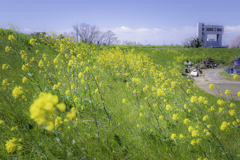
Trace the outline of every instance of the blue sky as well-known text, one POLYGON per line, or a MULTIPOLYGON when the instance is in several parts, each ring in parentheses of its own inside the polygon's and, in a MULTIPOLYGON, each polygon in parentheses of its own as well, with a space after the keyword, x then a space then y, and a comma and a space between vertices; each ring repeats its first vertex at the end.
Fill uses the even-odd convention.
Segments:
POLYGON ((149 43, 157 45, 168 44, 181 44, 183 40, 192 36, 196 36, 196 27, 198 22, 215 25, 222 25, 226 28, 223 37, 223 44, 227 44, 233 39, 240 35, 240 21, 239 12, 240 1, 238 0, 186 0, 100 0, 0 0, 0 27, 5 28, 9 27, 8 23, 18 26, 20 31, 27 33, 37 31, 42 31, 45 29, 58 32, 70 32, 74 24, 79 23, 85 23, 98 26, 100 30, 104 31, 110 29, 114 32, 121 41, 127 40, 139 42, 144 44, 149 43))

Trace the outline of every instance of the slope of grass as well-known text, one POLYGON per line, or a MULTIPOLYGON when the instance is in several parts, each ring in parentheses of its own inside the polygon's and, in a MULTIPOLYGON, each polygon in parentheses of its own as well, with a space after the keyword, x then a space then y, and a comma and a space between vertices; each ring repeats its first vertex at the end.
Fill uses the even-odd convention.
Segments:
POLYGON ((239 151, 239 102, 231 101, 215 97, 197 89, 191 80, 180 75, 184 60, 190 60, 195 63, 207 55, 211 55, 222 61, 236 54, 237 50, 219 49, 168 50, 162 49, 147 50, 141 47, 120 45, 116 46, 99 46, 80 43, 76 43, 70 39, 56 39, 52 37, 38 37, 16 33, 10 30, 0 29, 0 36, 1 45, 0 49, 1 81, 0 114, 1 120, 0 129, 0 158, 5 159, 98 159, 194 159, 200 158, 211 159, 238 159, 239 151), (18 86, 22 86, 16 91, 18 86))

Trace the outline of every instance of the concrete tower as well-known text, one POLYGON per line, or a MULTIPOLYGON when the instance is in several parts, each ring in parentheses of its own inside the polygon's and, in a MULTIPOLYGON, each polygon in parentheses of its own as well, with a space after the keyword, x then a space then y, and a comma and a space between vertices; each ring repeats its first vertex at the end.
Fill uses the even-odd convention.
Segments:
POLYGON ((222 36, 224 29, 224 27, 219 25, 204 25, 204 23, 197 23, 197 36, 199 39, 200 41, 202 38, 202 46, 205 47, 222 47, 222 36), (208 34, 215 35, 216 35, 216 39, 208 39, 207 36, 208 34))

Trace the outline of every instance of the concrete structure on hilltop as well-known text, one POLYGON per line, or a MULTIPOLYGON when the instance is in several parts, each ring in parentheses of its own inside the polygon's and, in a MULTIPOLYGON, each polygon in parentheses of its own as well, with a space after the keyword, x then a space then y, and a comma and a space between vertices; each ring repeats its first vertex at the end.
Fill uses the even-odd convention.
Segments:
POLYGON ((202 46, 205 47, 222 47, 222 36, 224 29, 224 27, 219 25, 204 25, 204 23, 197 23, 197 37, 200 39, 198 40, 202 40, 202 46), (208 38, 208 35, 214 35, 217 37, 213 39, 214 38, 208 38))

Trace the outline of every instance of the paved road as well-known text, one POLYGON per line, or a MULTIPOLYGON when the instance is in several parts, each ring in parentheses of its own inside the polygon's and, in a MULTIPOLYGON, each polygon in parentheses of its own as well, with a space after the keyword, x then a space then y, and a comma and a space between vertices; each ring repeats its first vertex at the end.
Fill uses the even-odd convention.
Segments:
POLYGON ((240 97, 237 96, 238 92, 240 92, 240 82, 238 81, 230 81, 225 79, 221 77, 220 72, 224 71, 222 70, 224 69, 204 69, 203 71, 204 77, 194 77, 196 85, 196 86, 205 91, 218 97, 221 92, 223 96, 228 99, 234 99, 240 101, 240 97), (226 89, 231 90, 231 95, 225 95, 225 90, 228 90, 226 89), (211 90, 210 88, 209 90, 209 84, 214 84, 216 88, 211 90))

